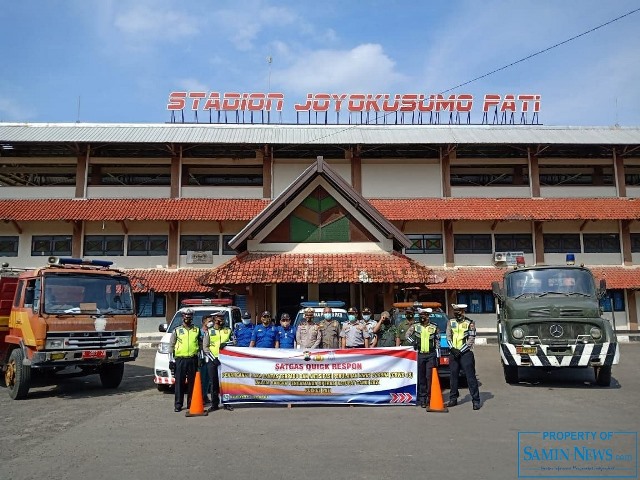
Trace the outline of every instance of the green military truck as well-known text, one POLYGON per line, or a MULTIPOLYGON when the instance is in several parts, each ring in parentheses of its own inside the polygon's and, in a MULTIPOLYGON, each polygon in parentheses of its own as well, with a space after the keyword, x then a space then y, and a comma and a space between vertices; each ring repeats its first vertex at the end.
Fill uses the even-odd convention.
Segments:
POLYGON ((583 266, 537 266, 516 268, 505 272, 502 285, 498 282, 493 282, 492 286, 497 302, 497 331, 505 381, 510 384, 519 382, 519 368, 541 368, 549 370, 556 368, 577 367, 594 367, 596 384, 603 386, 610 386, 612 365, 619 363, 619 347, 614 329, 609 320, 602 318, 601 300, 606 294, 606 282, 602 279, 597 289, 592 272, 583 266))

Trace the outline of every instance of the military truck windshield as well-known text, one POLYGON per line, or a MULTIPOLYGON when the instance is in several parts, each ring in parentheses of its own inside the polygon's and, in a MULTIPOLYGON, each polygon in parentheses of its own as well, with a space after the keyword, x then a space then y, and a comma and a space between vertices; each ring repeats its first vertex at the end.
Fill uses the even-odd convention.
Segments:
POLYGON ((130 283, 128 278, 124 276, 118 276, 60 273, 62 274, 47 274, 44 279, 44 312, 51 314, 77 314, 84 313, 117 314, 133 314, 133 301, 130 283))
POLYGON ((591 296, 595 296, 596 292, 592 275, 588 271, 578 268, 550 268, 548 269, 527 269, 510 273, 505 282, 507 297, 517 298, 523 296, 541 296, 553 294, 591 296))

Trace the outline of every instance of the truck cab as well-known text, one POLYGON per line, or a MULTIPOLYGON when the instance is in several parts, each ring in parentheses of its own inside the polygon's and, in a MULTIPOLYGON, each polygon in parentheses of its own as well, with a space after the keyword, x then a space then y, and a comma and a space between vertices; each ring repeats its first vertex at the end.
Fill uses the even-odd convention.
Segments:
POLYGON ((497 331, 504 376, 507 383, 517 383, 519 379, 519 368, 539 368, 548 369, 574 367, 590 367, 594 369, 596 384, 603 386, 610 386, 612 365, 619 363, 619 347, 614 328, 608 320, 603 318, 600 301, 606 294, 606 282, 602 280, 598 288, 591 271, 583 266, 568 265, 552 266, 542 266, 521 267, 504 273, 502 285, 495 281, 492 286, 497 302, 497 331))
POLYGON ((108 261, 50 257, 48 266, 31 270, 11 269, 4 265, 0 277, 0 363, 11 399, 22 399, 26 397, 31 384, 31 371, 35 369, 56 372, 69 368, 75 370, 75 374, 99 374, 104 388, 116 388, 122 380, 125 362, 134 361, 138 354, 136 335, 137 319, 130 280, 124 273, 112 268, 108 261))

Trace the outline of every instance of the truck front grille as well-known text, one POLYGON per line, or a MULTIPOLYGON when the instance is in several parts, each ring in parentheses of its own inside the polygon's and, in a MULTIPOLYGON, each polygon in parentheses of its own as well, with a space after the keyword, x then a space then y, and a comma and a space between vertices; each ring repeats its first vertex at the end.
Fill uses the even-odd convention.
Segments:
POLYGON ((121 331, 116 332, 58 332, 46 334, 48 339, 64 338, 64 350, 99 349, 117 348, 117 337, 122 336, 130 336, 133 332, 121 331))

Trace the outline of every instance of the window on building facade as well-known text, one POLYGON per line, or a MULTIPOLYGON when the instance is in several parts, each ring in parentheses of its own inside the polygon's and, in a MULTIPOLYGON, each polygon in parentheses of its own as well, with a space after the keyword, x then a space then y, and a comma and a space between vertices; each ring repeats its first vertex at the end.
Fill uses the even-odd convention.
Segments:
POLYGON ((443 252, 442 235, 438 234, 407 234, 407 237, 411 240, 412 244, 410 247, 406 248, 405 253, 432 254, 440 254, 443 252))
POLYGON ((72 254, 72 237, 69 235, 55 235, 51 236, 32 236, 31 253, 32 256, 61 256, 65 255, 67 256, 72 254))
POLYGON ((222 246, 223 244, 222 253, 224 255, 236 255, 237 253, 233 248, 229 247, 228 243, 231 239, 235 237, 235 234, 231 235, 222 235, 222 246))
POLYGON ((540 186, 582 186, 586 185, 597 186, 609 186, 614 185, 613 169, 612 167, 596 165, 564 165, 560 166, 552 165, 539 165, 540 186))
POLYGON ((450 170, 451 186, 518 186, 528 185, 529 181, 528 170, 526 165, 476 165, 464 166, 458 165, 452 166, 450 170))
POLYGON ((612 289, 607 291, 607 295, 601 299, 600 304, 604 312, 612 312, 612 305, 614 311, 625 311, 625 306, 624 291, 620 289, 612 289))
POLYGON ((124 255, 124 235, 87 235, 84 239, 84 255, 97 256, 120 256, 124 255))
POLYGON ((580 234, 575 234, 543 234, 544 253, 566 253, 581 252, 580 234))
POLYGON ((219 252, 219 235, 182 235, 180 239, 180 255, 186 255, 188 251, 211 251, 213 255, 217 255, 219 252))
POLYGON ((597 234, 583 234, 584 253, 620 253, 620 239, 618 234, 595 233, 597 234))
POLYGON ((631 251, 635 253, 636 252, 640 252, 640 233, 631 233, 631 251))
POLYGON ((164 294, 155 293, 153 302, 149 302, 149 295, 146 293, 136 293, 135 295, 137 310, 137 315, 140 317, 164 317, 166 313, 166 307, 165 309, 166 302, 164 294))
POLYGON ((34 164, 18 164, 4 165, 0 173, 0 186, 32 186, 36 187, 43 186, 75 186, 76 180, 76 166, 69 164, 41 164, 35 165, 34 164))
POLYGON ((481 291, 465 291, 457 293, 457 303, 466 304, 468 313, 495 313, 495 303, 493 295, 491 292, 481 291))
POLYGON ((91 164, 89 170, 89 185, 131 186, 169 186, 171 182, 170 164, 156 164, 150 163, 146 165, 137 164, 133 165, 121 164, 91 164))
POLYGON ((14 257, 18 256, 19 236, 0 236, 0 256, 5 257, 14 257))
POLYGON ((263 186, 263 175, 262 166, 243 166, 239 167, 227 166, 186 166, 186 175, 182 175, 186 185, 201 186, 263 186))
POLYGON ((127 256, 156 256, 167 255, 168 249, 168 237, 165 235, 128 235, 127 252, 127 256))
POLYGON ((533 253, 533 242, 531 234, 494 234, 495 244, 495 250, 499 252, 507 252, 511 251, 516 252, 533 253))
POLYGON ((454 253, 459 254, 473 254, 492 253, 492 242, 490 234, 454 234, 454 253))

